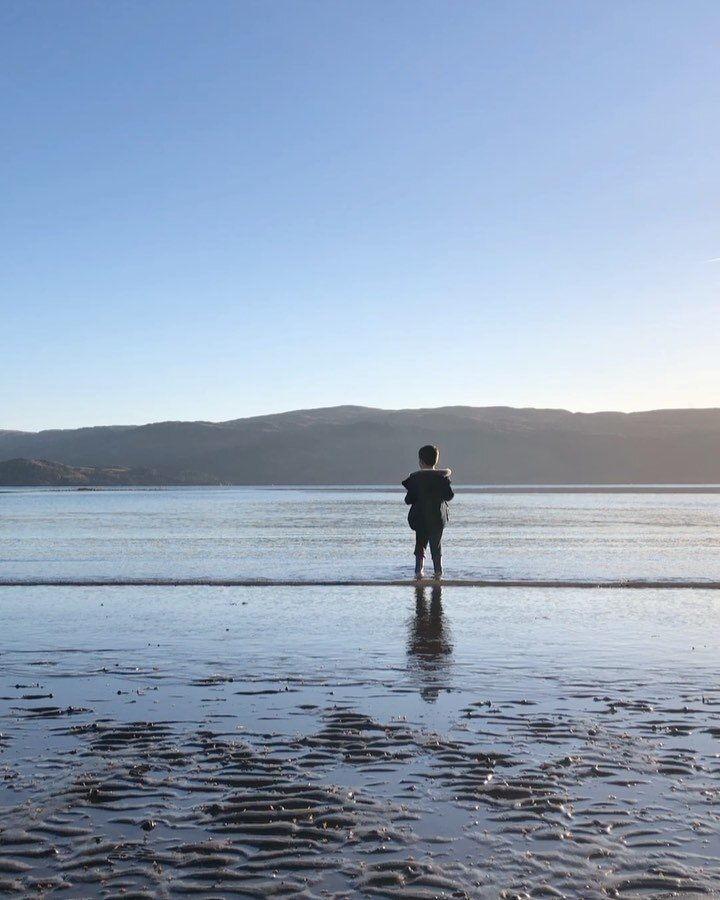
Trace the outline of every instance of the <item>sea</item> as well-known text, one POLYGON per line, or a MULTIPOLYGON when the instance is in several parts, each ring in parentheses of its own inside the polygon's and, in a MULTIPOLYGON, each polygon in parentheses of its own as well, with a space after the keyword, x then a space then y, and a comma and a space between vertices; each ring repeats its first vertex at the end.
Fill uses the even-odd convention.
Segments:
POLYGON ((717 488, 556 491, 458 486, 445 539, 446 583, 411 583, 413 542, 400 487, 299 487, 138 489, 5 489, 0 499, 0 893, 68 897, 346 897, 569 898, 720 896, 720 692, 717 678, 720 638, 720 495, 717 488))
MULTIPOLYGON (((11 488, 0 490, 0 579, 144 579, 331 580, 398 580, 412 576, 413 535, 408 526, 401 487, 295 487, 184 487, 103 489, 11 488)), ((445 576, 452 579, 592 581, 720 581, 720 494, 717 486, 668 489, 585 488, 579 493, 457 486, 444 541, 445 576)))

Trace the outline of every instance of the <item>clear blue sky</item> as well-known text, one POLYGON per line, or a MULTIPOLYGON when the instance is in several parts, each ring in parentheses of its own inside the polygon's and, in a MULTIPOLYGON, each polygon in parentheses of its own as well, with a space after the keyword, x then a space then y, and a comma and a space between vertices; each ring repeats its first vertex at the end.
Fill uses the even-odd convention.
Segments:
POLYGON ((289 409, 350 403, 393 408, 457 404, 562 407, 579 410, 720 406, 720 302, 720 171, 720 4, 715 0, 587 0, 212 0, 4 0, 0 6, 1 109, 0 220, 0 428, 26 429, 178 419, 220 420, 289 409))

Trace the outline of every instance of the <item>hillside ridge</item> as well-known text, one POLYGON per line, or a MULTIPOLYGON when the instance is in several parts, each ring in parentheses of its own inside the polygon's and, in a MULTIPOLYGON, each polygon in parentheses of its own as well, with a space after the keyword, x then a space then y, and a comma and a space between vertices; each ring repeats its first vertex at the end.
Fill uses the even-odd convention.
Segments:
POLYGON ((441 447, 442 462, 452 467, 459 482, 482 484, 655 484, 720 483, 720 409, 682 409, 586 413, 557 409, 458 406, 393 410, 347 405, 284 412, 225 421, 167 421, 136 425, 117 425, 34 432, 0 431, 0 459, 51 460, 63 466, 154 470, 178 484, 192 472, 205 483, 256 484, 364 484, 395 483, 414 467, 418 447, 427 442, 441 447))

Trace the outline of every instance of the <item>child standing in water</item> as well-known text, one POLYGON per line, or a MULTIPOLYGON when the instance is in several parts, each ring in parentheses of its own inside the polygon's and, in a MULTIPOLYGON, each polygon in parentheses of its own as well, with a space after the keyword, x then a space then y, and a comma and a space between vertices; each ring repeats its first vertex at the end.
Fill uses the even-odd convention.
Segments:
POLYGON ((434 578, 438 579, 442 577, 442 549, 441 545, 443 530, 448 521, 447 502, 453 499, 454 495, 449 477, 451 469, 436 469, 440 453, 436 446, 426 445, 419 449, 419 469, 408 476, 402 483, 406 490, 405 504, 409 504, 408 523, 416 535, 415 550, 415 577, 419 579, 424 577, 424 563, 425 549, 429 544, 434 567, 434 578))

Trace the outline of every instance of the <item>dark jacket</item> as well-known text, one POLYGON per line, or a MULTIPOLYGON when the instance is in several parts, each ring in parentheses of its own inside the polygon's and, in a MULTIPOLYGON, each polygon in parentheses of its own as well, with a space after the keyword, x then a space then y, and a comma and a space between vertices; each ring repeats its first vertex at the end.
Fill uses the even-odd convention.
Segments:
POLYGON ((409 475, 402 483, 406 490, 405 503, 411 506, 408 516, 408 523, 413 530, 428 533, 442 529, 448 523, 448 514, 447 501, 451 501, 454 495, 449 477, 451 469, 421 469, 409 475))

